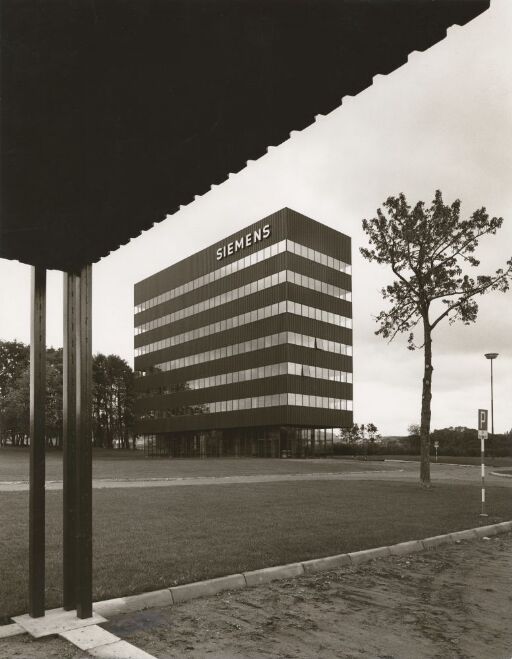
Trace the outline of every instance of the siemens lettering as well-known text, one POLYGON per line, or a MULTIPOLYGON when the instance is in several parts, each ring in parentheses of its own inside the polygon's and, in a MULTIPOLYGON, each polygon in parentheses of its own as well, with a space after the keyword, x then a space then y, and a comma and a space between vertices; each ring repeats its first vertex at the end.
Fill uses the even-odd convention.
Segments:
POLYGON ((216 260, 220 260, 241 250, 268 238, 271 234, 271 226, 268 224, 256 230, 241 237, 241 238, 227 244, 217 249, 216 254, 216 260))

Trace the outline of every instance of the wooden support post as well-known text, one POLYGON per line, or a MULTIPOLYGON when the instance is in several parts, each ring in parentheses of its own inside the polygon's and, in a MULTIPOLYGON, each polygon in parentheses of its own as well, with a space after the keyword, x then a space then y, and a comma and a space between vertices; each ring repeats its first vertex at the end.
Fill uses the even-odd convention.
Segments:
POLYGON ((75 274, 63 273, 63 312, 64 319, 63 328, 63 606, 65 610, 71 610, 76 608, 76 562, 75 539, 76 507, 76 382, 77 375, 76 368, 77 302, 76 297, 77 278, 75 274))
POLYGON ((46 269, 33 265, 31 281, 31 331, 30 354, 30 475, 29 498, 29 614, 33 617, 44 617, 45 609, 45 420, 46 376, 46 269))
POLYGON ((77 295, 78 313, 76 353, 77 394, 76 399, 76 525, 75 529, 76 571, 76 599, 77 617, 82 618, 92 617, 92 411, 92 324, 91 320, 92 310, 92 265, 86 265, 81 270, 77 280, 77 295))

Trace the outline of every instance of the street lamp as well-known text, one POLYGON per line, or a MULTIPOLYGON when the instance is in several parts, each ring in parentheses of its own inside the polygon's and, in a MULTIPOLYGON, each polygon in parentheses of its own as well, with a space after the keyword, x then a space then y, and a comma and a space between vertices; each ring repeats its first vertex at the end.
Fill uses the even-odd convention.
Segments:
POLYGON ((494 425, 493 404, 493 360, 498 357, 498 353, 486 353, 485 356, 491 363, 491 433, 494 440, 494 425))

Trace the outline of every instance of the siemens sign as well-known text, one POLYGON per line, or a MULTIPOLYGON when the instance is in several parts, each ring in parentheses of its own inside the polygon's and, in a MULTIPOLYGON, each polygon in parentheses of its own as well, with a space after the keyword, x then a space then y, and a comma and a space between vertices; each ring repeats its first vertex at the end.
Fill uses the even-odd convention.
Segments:
POLYGON ((268 238, 271 234, 271 226, 268 224, 261 228, 246 234, 240 238, 221 247, 216 250, 216 260, 220 260, 241 250, 268 238))

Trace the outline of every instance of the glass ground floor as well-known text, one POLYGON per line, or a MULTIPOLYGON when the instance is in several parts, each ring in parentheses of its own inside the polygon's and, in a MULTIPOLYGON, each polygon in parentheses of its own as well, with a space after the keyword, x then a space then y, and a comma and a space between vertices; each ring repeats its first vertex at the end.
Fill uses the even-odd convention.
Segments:
POLYGON ((140 441, 146 454, 150 457, 165 456, 179 458, 240 457, 297 458, 329 456, 335 454, 335 445, 341 442, 341 429, 335 428, 260 427, 203 431, 199 432, 183 432, 142 435, 140 441))

